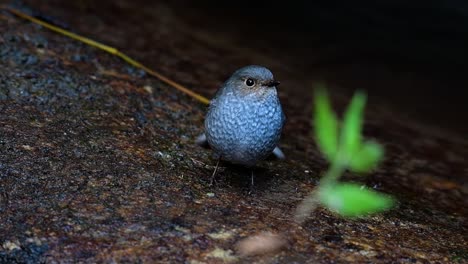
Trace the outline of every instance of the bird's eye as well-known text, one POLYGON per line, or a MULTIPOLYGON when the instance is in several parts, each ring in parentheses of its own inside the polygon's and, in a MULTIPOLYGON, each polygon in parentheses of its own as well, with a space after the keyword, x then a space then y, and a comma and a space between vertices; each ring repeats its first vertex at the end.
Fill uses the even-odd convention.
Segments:
POLYGON ((255 80, 254 80, 250 78, 248 78, 245 82, 247 86, 251 86, 255 85, 255 80))

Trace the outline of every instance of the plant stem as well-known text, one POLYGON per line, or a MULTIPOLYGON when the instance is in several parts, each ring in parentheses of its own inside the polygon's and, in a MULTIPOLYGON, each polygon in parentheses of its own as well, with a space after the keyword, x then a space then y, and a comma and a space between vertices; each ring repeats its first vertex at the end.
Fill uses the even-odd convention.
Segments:
POLYGON ((307 196, 299 205, 296 210, 295 217, 295 221, 300 224, 305 220, 310 213, 316 209, 319 204, 320 199, 319 198, 320 193, 326 191, 334 186, 347 168, 347 161, 339 150, 336 157, 331 163, 331 166, 321 180, 319 184, 314 191, 307 196))
POLYGON ((320 182, 321 187, 319 188, 326 188, 335 185, 338 180, 343 174, 345 171, 347 167, 347 162, 343 155, 339 149, 336 157, 331 163, 331 165, 327 172, 323 177, 320 182))

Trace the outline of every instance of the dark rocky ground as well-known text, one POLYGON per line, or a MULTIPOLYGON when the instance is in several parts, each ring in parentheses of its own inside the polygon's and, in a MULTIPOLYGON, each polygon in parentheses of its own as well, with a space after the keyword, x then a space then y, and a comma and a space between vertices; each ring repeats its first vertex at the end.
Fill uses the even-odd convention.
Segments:
MULTIPOLYGON (((202 130, 205 106, 110 55, 54 33, 4 12, 0 13, 0 263, 79 262, 158 263, 221 263, 225 262, 298 263, 448 263, 468 261, 468 184, 468 144, 462 122, 447 118, 451 125, 444 128, 425 118, 385 99, 388 92, 371 94, 366 113, 365 135, 382 143, 386 149, 386 159, 377 171, 364 178, 348 174, 345 179, 360 182, 397 198, 398 206, 393 210, 367 219, 355 220, 341 219, 324 209, 317 209, 301 227, 293 223, 292 217, 296 206, 316 185, 327 165, 317 150, 310 132, 312 83, 325 78, 330 84, 335 105, 340 111, 349 99, 349 91, 344 88, 380 84, 388 88, 396 73, 375 66, 371 82, 361 75, 349 77, 350 73, 369 72, 373 65, 353 71, 343 63, 315 61, 315 69, 299 60, 300 50, 283 46, 263 47, 262 41, 245 43, 245 35, 230 28, 222 31, 192 7, 178 8, 172 3, 153 3, 142 10, 140 1, 115 1, 105 4, 83 1, 64 3, 60 1, 24 1, 21 7, 74 31, 117 47, 173 79, 209 97, 232 71, 244 65, 254 63, 269 66, 281 82, 280 94, 288 119, 280 145, 287 156, 287 161, 266 161, 260 164, 256 176, 256 191, 249 195, 249 173, 238 168, 223 167, 217 185, 211 188, 208 184, 215 163, 209 150, 199 148, 192 141, 202 130), (241 239, 265 231, 285 234, 287 246, 273 255, 241 258, 235 250, 235 244, 241 239)), ((443 82, 429 67, 411 75, 411 81, 394 91, 404 97, 405 89, 443 82)))

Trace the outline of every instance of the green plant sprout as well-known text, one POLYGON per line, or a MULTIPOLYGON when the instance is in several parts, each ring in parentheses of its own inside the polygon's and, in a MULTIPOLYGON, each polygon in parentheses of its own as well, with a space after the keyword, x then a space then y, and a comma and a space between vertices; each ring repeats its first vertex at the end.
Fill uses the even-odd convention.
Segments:
POLYGON ((315 138, 319 149, 331 165, 321 180, 318 187, 298 208, 295 219, 301 221, 319 204, 344 217, 359 217, 387 210, 394 206, 394 198, 353 183, 340 183, 339 179, 346 170, 361 174, 367 173, 376 167, 385 154, 382 146, 376 142, 369 140, 364 140, 362 136, 363 114, 366 101, 365 93, 358 91, 354 95, 344 114, 343 121, 340 123, 332 109, 325 89, 321 85, 316 91, 314 99, 314 128, 315 138))

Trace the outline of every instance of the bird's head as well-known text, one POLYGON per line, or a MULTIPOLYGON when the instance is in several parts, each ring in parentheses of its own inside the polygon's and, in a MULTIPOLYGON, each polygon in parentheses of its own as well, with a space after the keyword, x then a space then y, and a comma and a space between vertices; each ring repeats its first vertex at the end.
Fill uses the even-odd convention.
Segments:
POLYGON ((243 94, 249 94, 253 93, 260 94, 264 94, 270 90, 276 90, 276 87, 281 83, 274 79, 273 75, 270 70, 264 67, 255 65, 251 65, 242 68, 233 73, 233 74, 228 81, 228 83, 236 92, 240 92, 243 94))

